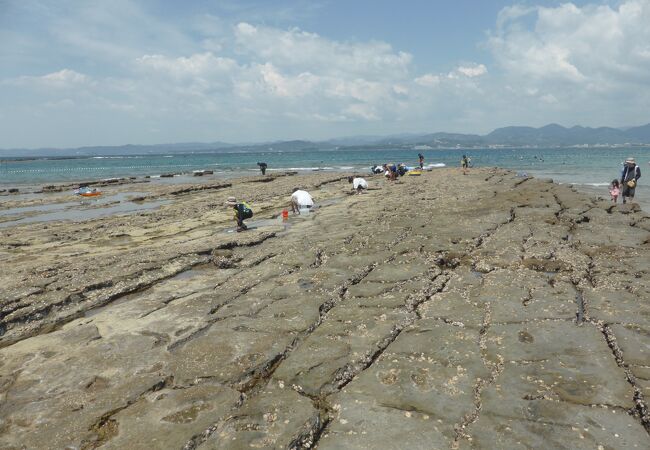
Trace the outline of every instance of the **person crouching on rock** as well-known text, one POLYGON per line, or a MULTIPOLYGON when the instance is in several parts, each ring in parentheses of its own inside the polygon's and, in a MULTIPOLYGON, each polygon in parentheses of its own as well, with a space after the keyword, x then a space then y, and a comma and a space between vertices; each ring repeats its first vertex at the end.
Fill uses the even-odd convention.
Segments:
POLYGON ((626 159, 621 175, 620 183, 622 187, 622 202, 626 204, 626 197, 633 199, 635 194, 635 190, 638 180, 641 176, 641 172, 639 166, 637 166, 634 158, 631 157, 626 159))
POLYGON ((393 163, 389 163, 391 164, 385 164, 384 163, 383 168, 385 171, 385 176, 391 181, 395 181, 397 178, 397 167, 398 166, 393 163))
POLYGON ((312 196, 306 191, 295 187, 291 196, 291 206, 292 212, 300 214, 300 209, 310 209, 313 207, 314 203, 312 196))
POLYGON ((350 176, 349 178, 348 176, 348 183, 352 183, 354 191, 355 189, 357 193, 357 194, 361 194, 363 190, 364 190, 368 189, 368 185, 367 181, 363 178, 350 176))
POLYGON ((236 231, 239 232, 246 230, 247 226, 244 224, 244 220, 253 217, 253 212, 250 206, 245 202, 238 202, 235 197, 228 197, 228 198, 225 204, 230 207, 234 208, 234 218, 237 223, 237 227, 236 231))

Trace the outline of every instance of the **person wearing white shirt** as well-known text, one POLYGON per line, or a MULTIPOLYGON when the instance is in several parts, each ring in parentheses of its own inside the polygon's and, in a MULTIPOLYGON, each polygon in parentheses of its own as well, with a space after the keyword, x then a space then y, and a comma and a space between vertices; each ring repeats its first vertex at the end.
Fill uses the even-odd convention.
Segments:
POLYGON ((361 194, 362 191, 368 189, 368 185, 367 181, 363 178, 359 177, 354 177, 350 176, 349 178, 348 176, 348 182, 352 183, 353 187, 353 189, 357 191, 358 194, 361 194))
POLYGON ((294 188, 293 192, 291 196, 291 204, 292 212, 300 214, 300 209, 303 208, 311 209, 313 207, 314 203, 312 196, 306 191, 302 190, 298 188, 294 188))

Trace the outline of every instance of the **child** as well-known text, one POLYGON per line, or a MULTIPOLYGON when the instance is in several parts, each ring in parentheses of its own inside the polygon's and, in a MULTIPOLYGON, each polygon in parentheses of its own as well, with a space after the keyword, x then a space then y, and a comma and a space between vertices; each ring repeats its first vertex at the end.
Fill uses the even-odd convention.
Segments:
POLYGON ((614 179, 610 185, 609 188, 609 192, 611 196, 613 202, 616 203, 617 199, 620 194, 620 185, 618 179, 614 179))
POLYGON ((238 226, 236 230, 238 232, 245 231, 248 227, 244 224, 244 220, 253 217, 253 212, 249 205, 245 202, 238 202, 235 197, 228 197, 228 198, 225 204, 230 207, 234 208, 234 218, 238 226))

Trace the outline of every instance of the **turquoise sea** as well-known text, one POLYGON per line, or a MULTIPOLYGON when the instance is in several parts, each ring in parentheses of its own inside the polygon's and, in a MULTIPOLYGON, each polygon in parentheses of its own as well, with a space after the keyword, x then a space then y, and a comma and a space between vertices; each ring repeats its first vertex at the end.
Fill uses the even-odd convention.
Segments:
POLYGON ((210 169, 215 171, 215 177, 229 178, 238 175, 259 173, 256 163, 263 161, 268 164, 268 172, 294 170, 307 172, 316 170, 353 172, 368 172, 371 165, 387 162, 404 163, 411 166, 416 166, 418 151, 425 155, 425 164, 443 163, 448 166, 457 167, 463 154, 470 156, 474 167, 498 166, 540 177, 552 178, 561 183, 599 187, 607 194, 606 186, 620 174, 621 164, 627 156, 634 156, 644 173, 638 191, 646 191, 645 185, 650 186, 649 147, 631 148, 537 148, 417 150, 389 149, 374 150, 370 149, 316 150, 289 152, 268 151, 264 152, 232 152, 224 151, 178 154, 157 154, 118 156, 96 156, 65 159, 46 159, 0 160, 0 187, 4 188, 65 182, 75 182, 127 176, 155 176, 165 173, 190 173, 194 170, 210 169))

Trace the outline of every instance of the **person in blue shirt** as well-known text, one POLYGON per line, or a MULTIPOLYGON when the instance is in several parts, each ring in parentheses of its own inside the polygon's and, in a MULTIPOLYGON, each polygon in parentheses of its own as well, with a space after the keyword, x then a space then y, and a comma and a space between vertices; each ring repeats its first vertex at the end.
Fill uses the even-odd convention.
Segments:
POLYGON ((383 167, 387 174, 388 179, 391 181, 395 181, 397 178, 397 167, 398 166, 393 163, 388 163, 383 165, 383 167))

